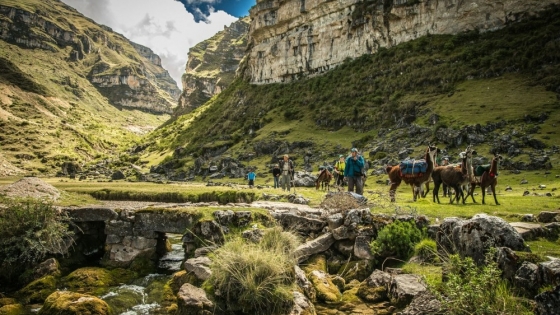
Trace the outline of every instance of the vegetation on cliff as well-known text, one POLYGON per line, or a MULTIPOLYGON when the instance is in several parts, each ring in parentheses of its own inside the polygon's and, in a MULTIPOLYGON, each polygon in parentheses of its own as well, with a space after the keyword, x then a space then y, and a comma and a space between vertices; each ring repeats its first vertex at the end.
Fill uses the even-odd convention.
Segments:
POLYGON ((219 152, 237 156, 253 153, 260 143, 290 144, 299 141, 307 141, 312 145, 306 149, 314 151, 312 158, 321 161, 339 152, 344 154, 351 145, 365 148, 381 136, 389 139, 396 134, 409 137, 405 129, 413 124, 432 130, 428 137, 418 140, 422 142, 432 141, 440 128, 459 128, 469 125, 484 125, 506 120, 509 128, 528 129, 525 118, 544 113, 547 118, 534 137, 547 146, 555 145, 554 125, 560 121, 560 102, 556 96, 560 91, 560 56, 557 35, 560 30, 560 9, 554 7, 538 16, 513 24, 495 32, 481 33, 475 30, 455 35, 431 35, 352 60, 323 75, 286 84, 251 85, 238 79, 226 90, 192 113, 180 117, 154 132, 148 138, 152 145, 149 149, 155 155, 171 153, 178 148, 183 149, 175 153, 172 167, 179 168, 190 165, 197 156, 219 152))
POLYGON ((175 83, 161 66, 154 63, 160 57, 148 59, 150 51, 130 42, 125 38, 106 27, 99 25, 57 0, 40 1, 36 0, 22 1, 6 0, 0 6, 0 102, 0 149, 7 160, 24 170, 55 174, 62 162, 72 160, 82 163, 111 156, 128 147, 143 135, 161 125, 168 117, 179 93, 175 83))

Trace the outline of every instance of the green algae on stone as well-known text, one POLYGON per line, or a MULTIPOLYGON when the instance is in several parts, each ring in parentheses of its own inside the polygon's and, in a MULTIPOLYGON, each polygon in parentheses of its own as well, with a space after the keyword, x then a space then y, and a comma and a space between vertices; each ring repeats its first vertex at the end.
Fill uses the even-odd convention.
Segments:
POLYGON ((315 289, 317 298, 320 301, 328 303, 334 303, 339 302, 342 296, 337 285, 334 284, 329 276, 325 272, 318 270, 314 270, 309 273, 308 277, 312 284, 315 289))
POLYGON ((25 314, 25 311, 22 305, 20 304, 7 304, 5 305, 0 307, 0 315, 21 315, 25 314))
POLYGON ((364 280, 358 288, 357 295, 358 296, 365 301, 372 303, 376 303, 385 301, 389 301, 386 287, 382 286, 376 287, 372 287, 368 286, 364 280))
POLYGON ((327 266, 326 257, 323 255, 314 255, 308 259, 306 263, 302 268, 308 276, 312 271, 317 270, 325 272, 327 272, 327 266))
POLYGON ((38 315, 113 315, 114 313, 106 302, 94 296, 66 291, 57 291, 50 295, 46 300, 43 306, 38 313, 38 315))
POLYGON ((142 256, 134 259, 131 264, 129 268, 131 270, 135 272, 139 275, 147 275, 153 273, 157 270, 157 266, 155 261, 147 257, 142 256))
POLYGON ((48 296, 56 290, 57 281, 55 277, 51 276, 46 276, 32 282, 17 292, 17 296, 21 298, 26 304, 33 303, 43 303, 48 296))
POLYGON ((70 290, 76 291, 82 293, 90 293, 95 295, 99 295, 105 293, 109 287, 125 283, 129 283, 137 277, 136 273, 132 271, 119 268, 111 270, 97 267, 87 267, 78 269, 71 273, 63 279, 64 286, 70 290))
POLYGON ((192 272, 188 272, 184 270, 182 270, 174 273, 168 283, 174 294, 178 293, 182 285, 186 283, 189 283, 193 285, 198 286, 200 285, 198 285, 200 281, 192 272))

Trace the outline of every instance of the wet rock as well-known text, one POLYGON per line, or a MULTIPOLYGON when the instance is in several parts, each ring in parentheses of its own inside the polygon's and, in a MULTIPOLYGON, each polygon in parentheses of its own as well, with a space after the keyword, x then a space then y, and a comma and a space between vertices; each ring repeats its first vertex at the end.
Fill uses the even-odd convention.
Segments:
POLYGON ((33 275, 34 279, 38 279, 48 275, 57 277, 61 274, 60 270, 60 266, 58 262, 55 258, 49 258, 41 263, 36 267, 35 267, 33 271, 33 275))
POLYGON ((182 286, 177 295, 178 305, 178 315, 210 315, 215 313, 214 304, 208 299, 204 290, 196 287, 188 283, 187 283, 182 286))
POLYGON ((48 296, 43 306, 40 310, 38 314, 43 315, 57 315, 61 314, 70 315, 81 315, 85 314, 98 315, 110 315, 112 312, 108 304, 104 301, 94 296, 67 291, 57 291, 48 296))
POLYGON ((184 267, 186 271, 194 273, 196 277, 200 280, 205 281, 210 277, 212 273, 209 267, 211 264, 211 260, 205 256, 200 256, 202 257, 192 258, 185 261, 184 267))

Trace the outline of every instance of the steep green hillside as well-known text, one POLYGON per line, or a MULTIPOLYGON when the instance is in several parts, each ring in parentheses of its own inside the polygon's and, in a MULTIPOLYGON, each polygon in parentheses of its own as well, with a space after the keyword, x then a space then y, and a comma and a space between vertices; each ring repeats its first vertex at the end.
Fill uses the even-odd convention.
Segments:
POLYGON ((289 152, 300 158, 307 154, 315 163, 333 159, 336 154, 347 153, 351 146, 357 146, 370 153, 370 159, 388 163, 402 148, 416 148, 414 157, 430 142, 436 142, 451 153, 473 142, 486 157, 491 149, 506 154, 510 150, 508 164, 513 167, 518 161, 533 162, 533 157, 547 155, 553 165, 558 166, 558 145, 557 126, 560 120, 560 9, 555 7, 540 15, 495 32, 481 34, 475 30, 452 36, 428 36, 346 62, 324 75, 287 84, 251 85, 238 79, 226 90, 192 113, 178 118, 150 135, 150 153, 145 158, 157 162, 167 155, 165 166, 184 169, 191 167, 194 159, 200 156, 216 156, 223 153, 255 164, 270 162, 272 155, 289 152))
POLYGON ((1 0, 0 8, 0 150, 8 161, 22 169, 53 174, 60 169, 59 164, 65 161, 87 162, 97 158, 106 158, 126 148, 166 120, 179 94, 175 83, 158 63, 159 59, 149 49, 132 43, 122 36, 105 27, 96 24, 73 9, 56 0, 29 0, 23 1, 1 0))

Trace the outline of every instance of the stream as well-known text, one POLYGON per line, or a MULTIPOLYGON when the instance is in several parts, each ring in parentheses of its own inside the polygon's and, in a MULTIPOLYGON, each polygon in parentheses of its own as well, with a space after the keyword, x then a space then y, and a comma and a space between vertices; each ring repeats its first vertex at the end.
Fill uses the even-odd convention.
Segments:
POLYGON ((165 293, 164 286, 171 277, 171 274, 180 270, 184 257, 184 253, 181 240, 182 235, 168 234, 167 236, 171 244, 171 250, 159 259, 158 274, 150 274, 142 278, 137 279, 132 282, 133 283, 110 288, 108 293, 99 297, 109 304, 117 315, 147 315, 166 314, 165 309, 161 305, 165 297, 165 293))

